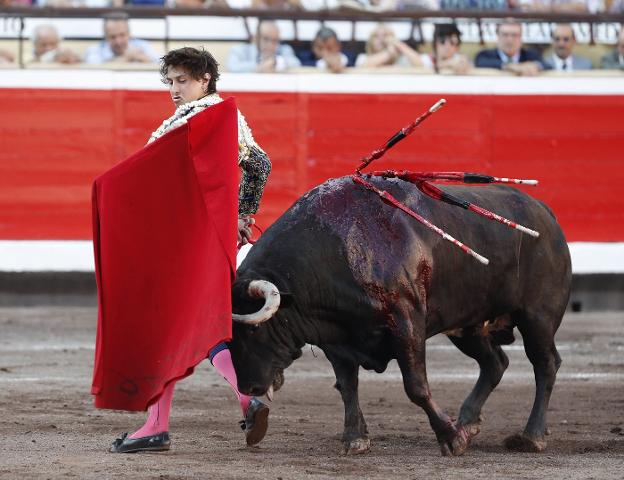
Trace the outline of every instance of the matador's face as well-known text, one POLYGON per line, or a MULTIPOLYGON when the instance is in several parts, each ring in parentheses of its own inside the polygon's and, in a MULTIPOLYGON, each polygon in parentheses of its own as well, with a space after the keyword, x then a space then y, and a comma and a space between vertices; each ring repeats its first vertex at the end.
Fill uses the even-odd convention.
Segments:
POLYGON ((172 100, 176 107, 199 99, 205 96, 208 91, 208 84, 210 79, 210 75, 206 73, 203 78, 197 79, 190 75, 188 71, 182 67, 169 66, 167 71, 166 82, 169 88, 172 100))

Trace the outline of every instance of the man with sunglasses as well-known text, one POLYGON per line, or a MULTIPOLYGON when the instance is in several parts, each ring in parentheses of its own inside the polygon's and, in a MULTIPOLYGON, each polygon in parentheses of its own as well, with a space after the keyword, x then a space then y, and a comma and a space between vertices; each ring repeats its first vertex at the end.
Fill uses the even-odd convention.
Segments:
POLYGON ((546 59, 546 64, 551 68, 557 71, 567 72, 592 69, 592 65, 591 60, 574 54, 573 50, 576 44, 576 40, 574 30, 570 24, 557 24, 552 33, 552 46, 553 52, 550 58, 546 59))

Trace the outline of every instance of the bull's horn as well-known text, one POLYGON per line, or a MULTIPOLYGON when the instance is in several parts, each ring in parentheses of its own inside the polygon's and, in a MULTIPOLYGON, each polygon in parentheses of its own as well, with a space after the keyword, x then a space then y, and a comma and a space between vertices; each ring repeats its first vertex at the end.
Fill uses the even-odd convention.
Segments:
POLYGON ((270 319, 278 309, 280 304, 280 294, 276 286, 270 282, 263 280, 255 280, 250 282, 248 289, 248 294, 253 298, 265 298, 265 305, 257 312, 249 314, 233 314, 232 317, 234 321, 251 325, 256 325, 270 319))

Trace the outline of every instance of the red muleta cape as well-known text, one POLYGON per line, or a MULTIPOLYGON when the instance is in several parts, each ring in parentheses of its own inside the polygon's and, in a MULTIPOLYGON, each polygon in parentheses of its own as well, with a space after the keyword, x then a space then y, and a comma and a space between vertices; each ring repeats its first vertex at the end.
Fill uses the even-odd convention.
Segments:
POLYGON ((228 99, 203 111, 189 119, 188 123, 168 133, 100 176, 94 181, 92 197, 95 259, 99 310, 92 391, 96 407, 135 411, 144 410, 159 397, 168 382, 188 376, 214 345, 231 338, 231 285, 235 275, 238 196, 238 132, 237 111, 234 99, 228 99))

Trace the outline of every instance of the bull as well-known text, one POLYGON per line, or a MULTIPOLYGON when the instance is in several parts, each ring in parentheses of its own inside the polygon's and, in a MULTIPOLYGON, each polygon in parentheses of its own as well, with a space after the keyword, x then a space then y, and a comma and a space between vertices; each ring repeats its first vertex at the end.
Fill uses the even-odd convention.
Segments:
POLYGON ((533 407, 523 432, 506 438, 506 447, 522 451, 542 451, 546 446, 546 412, 561 360, 553 340, 569 300, 571 273, 570 255, 564 235, 549 207, 518 190, 505 186, 444 186, 443 190, 538 230, 541 236, 536 239, 425 196, 414 185, 401 181, 375 178, 370 181, 490 259, 489 266, 482 265, 413 219, 379 200, 376 196, 345 177, 328 181, 305 194, 262 235, 239 268, 232 294, 235 321, 231 349, 240 391, 253 396, 268 393, 282 373, 299 356, 306 342, 321 348, 332 366, 345 411, 343 442, 346 454, 366 452, 370 447, 369 432, 358 401, 358 367, 382 373, 391 359, 397 359, 407 397, 426 412, 443 455, 461 455, 467 449, 471 437, 479 432, 482 407, 510 363, 501 346, 514 341, 514 327, 521 333, 527 357, 534 367, 536 389, 533 407), (444 332, 456 347, 479 364, 480 373, 476 384, 463 403, 455 421, 434 403, 426 378, 425 339, 444 332))

